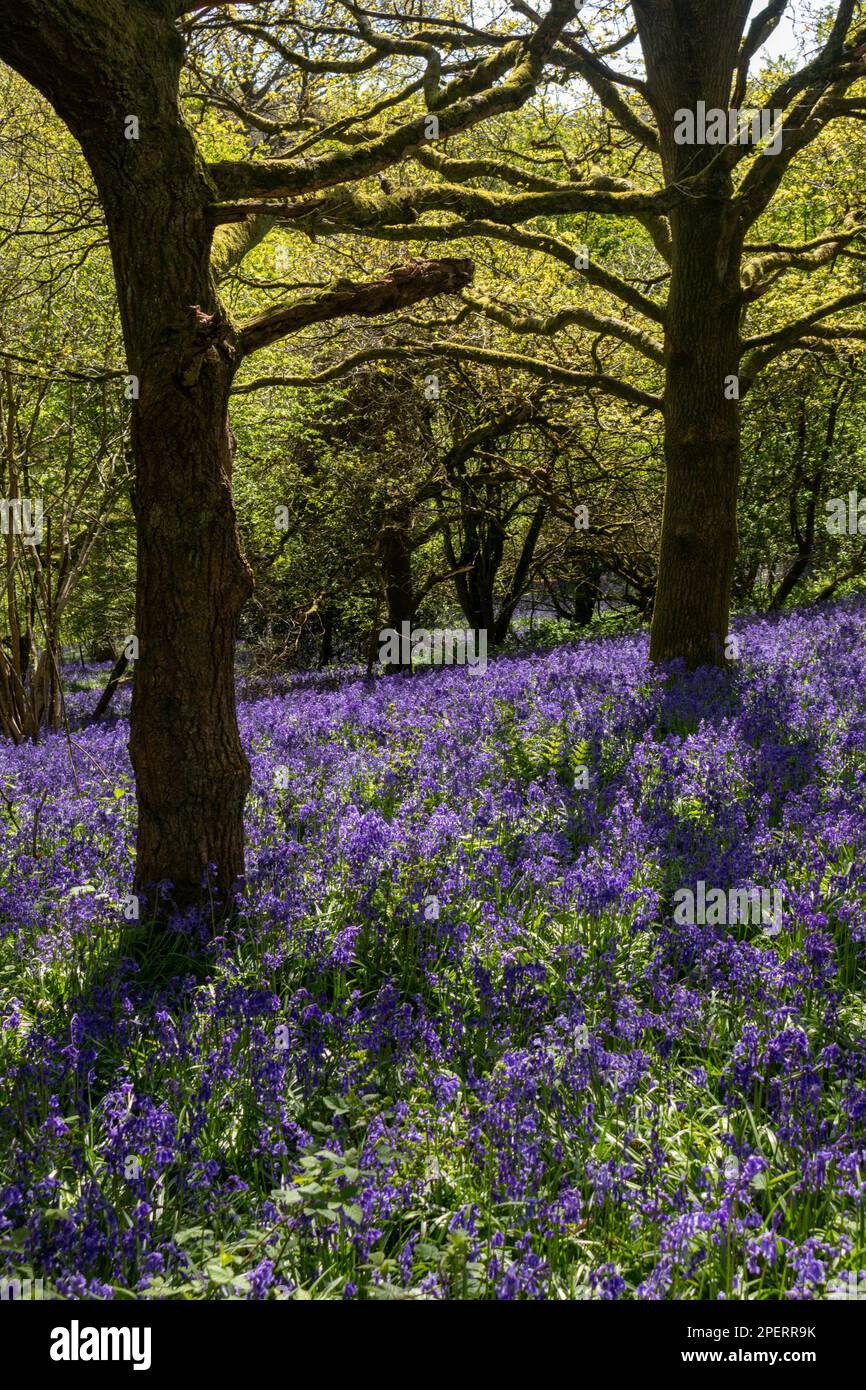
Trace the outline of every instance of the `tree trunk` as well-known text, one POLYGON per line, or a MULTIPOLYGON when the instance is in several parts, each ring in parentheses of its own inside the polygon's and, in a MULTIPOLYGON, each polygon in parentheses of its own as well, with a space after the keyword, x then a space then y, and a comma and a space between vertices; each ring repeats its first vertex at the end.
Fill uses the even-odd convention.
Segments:
POLYGON ((323 669, 330 665, 333 659, 334 645, 335 611, 334 606, 330 604, 325 609, 322 616, 322 632, 319 659, 319 667, 323 669))
POLYGON ((547 514, 547 506, 543 501, 537 507, 530 522, 523 545, 506 593, 503 598, 490 635, 491 645, 498 646, 504 644, 508 636, 515 611, 526 590, 537 545, 547 514))
POLYGON ((676 111, 695 110, 699 100, 727 111, 748 0, 701 0, 701 4, 656 5, 636 0, 635 7, 652 101, 658 121, 666 180, 670 186, 703 172, 715 161, 711 183, 702 195, 686 201, 671 213, 672 262, 665 336, 666 379, 664 400, 666 479, 658 578, 653 615, 650 655, 653 662, 682 657, 688 667, 724 663, 738 538, 736 513, 740 465, 740 417, 736 381, 740 358, 741 291, 739 273, 743 237, 731 199, 732 180, 719 157, 719 146, 675 144, 676 111))
POLYGON ((839 384, 830 405, 822 454, 816 469, 809 475, 806 470, 808 444, 807 405, 805 396, 801 402, 800 419, 800 449, 789 501, 789 512, 792 537, 797 546, 797 556, 788 569, 770 603, 770 611, 780 611, 802 577, 810 571, 815 548, 817 512, 825 469, 834 446, 839 412, 844 392, 843 386, 839 384), (799 491, 801 484, 805 484, 806 502, 804 527, 800 528, 798 516, 799 491))
POLYGON ((189 133, 171 110, 154 112, 153 125, 140 123, 147 147, 130 155, 128 178, 106 178, 98 154, 92 158, 108 221, 130 369, 139 379, 139 399, 133 403, 132 435, 136 472, 134 501, 137 535, 136 636, 139 646, 132 697, 130 751, 136 778, 139 812, 135 885, 141 893, 166 880, 172 884, 171 899, 180 906, 198 900, 206 883, 225 898, 244 873, 244 806, 251 776, 237 726, 233 661, 241 608, 252 587, 252 576, 240 552, 231 485, 234 440, 228 422, 228 398, 234 367, 235 335, 217 300, 209 263, 211 237, 204 212, 213 195, 200 167, 189 133))
POLYGON ((240 743, 235 706, 234 659, 240 610, 252 584, 239 550, 230 485, 232 447, 224 399, 229 377, 223 366, 209 365, 210 382, 199 382, 188 399, 178 388, 163 387, 139 410, 135 427, 137 471, 135 508, 138 540, 136 633, 140 646, 132 699, 130 751, 136 776, 139 805, 136 886, 145 890, 160 878, 171 880, 177 902, 194 900, 209 869, 223 893, 244 876, 244 804, 250 781, 249 765, 240 743))
POLYGON ((99 722, 110 706, 115 693, 130 663, 124 651, 116 662, 110 674, 106 685, 88 722, 90 724, 95 724, 99 722))
POLYGON ((460 483, 459 492, 462 539, 459 555, 454 550, 450 532, 446 527, 443 535, 448 563, 456 573, 454 579, 456 593, 464 616, 477 637, 483 630, 492 646, 495 642, 495 584, 504 553, 505 537, 499 514, 500 489, 468 478, 460 483))
POLYGON ((665 438, 666 479, 657 588, 654 608, 650 657, 657 662, 681 656, 690 669, 706 664, 724 664, 734 570, 738 546, 737 505, 740 464, 740 423, 738 402, 725 396, 735 388, 739 357, 739 302, 736 288, 718 274, 717 255, 723 233, 717 208, 682 210, 676 237, 666 339, 665 438))
MULTIPOLYGON (((388 626, 402 636, 402 623, 408 622, 411 630, 416 608, 413 586, 411 541, 410 537, 411 507, 404 506, 389 513, 379 537, 379 554, 386 601, 388 626)), ((388 664, 385 670, 406 672, 412 669, 411 655, 405 661, 402 640, 399 647, 400 655, 396 661, 388 664)))
POLYGON ((220 309, 210 268, 211 231, 205 213, 215 194, 180 112, 178 96, 183 49, 170 6, 86 0, 60 6, 53 0, 34 0, 9 13, 0 52, 46 95, 78 140, 92 171, 106 217, 129 372, 138 381, 132 416, 138 558, 136 625, 139 653, 133 691, 130 748, 139 799, 135 890, 145 892, 159 881, 172 883, 171 899, 182 905, 199 899, 206 876, 226 897, 244 870, 243 809, 251 775, 237 728, 234 683, 234 649, 240 610, 253 582, 240 551, 231 491, 232 438, 228 423, 228 398, 234 365, 234 331, 220 309))

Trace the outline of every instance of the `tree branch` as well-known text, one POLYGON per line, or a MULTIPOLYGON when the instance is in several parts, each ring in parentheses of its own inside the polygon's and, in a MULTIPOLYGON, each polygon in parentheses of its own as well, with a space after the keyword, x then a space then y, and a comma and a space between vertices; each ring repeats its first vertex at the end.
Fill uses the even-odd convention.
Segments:
POLYGON ((753 18, 747 34, 743 41, 739 56, 731 107, 736 110, 740 109, 746 97, 749 70, 752 58, 775 31, 788 5, 788 0, 769 0, 763 10, 753 18))
POLYGON ((814 271, 829 263, 848 245, 866 232, 866 221, 862 220, 863 214, 851 213, 845 220, 845 226, 839 230, 824 233, 808 242, 792 245, 770 243, 750 249, 762 252, 746 262, 742 268, 741 279, 750 299, 757 299, 770 288, 772 282, 769 277, 777 278, 789 270, 814 271))
POLYGON ((529 231, 517 227, 479 220, 447 224, 416 224, 388 227, 367 226, 365 233, 369 238, 394 242, 418 241, 427 242, 462 240, 475 236, 499 240, 552 258, 566 265, 576 275, 628 305, 654 322, 665 323, 665 309, 627 282, 591 260, 587 269, 575 270, 575 248, 553 236, 529 231))
POLYGON ((740 372, 741 392, 744 396, 761 372, 769 363, 793 348, 806 345, 808 339, 822 339, 842 337, 854 338, 859 336, 859 330, 821 325, 821 320, 843 309, 866 303, 866 291, 850 293, 822 306, 799 319, 774 332, 746 339, 743 344, 744 356, 740 372))
MULTIPOLYGON (((839 100, 858 77, 866 75, 866 33, 859 33, 846 45, 846 40, 857 0, 840 0, 835 22, 825 45, 814 60, 782 83, 766 102, 769 110, 785 110, 800 93, 804 94, 789 119, 784 122, 781 151, 771 157, 761 156, 754 160, 740 186, 736 199, 744 224, 752 224, 769 205, 791 163, 798 153, 819 136, 830 120, 841 113, 838 108, 839 100)), ((748 149, 730 151, 729 159, 732 165, 748 155, 748 149)))
MULTIPOLYGON (((429 141, 429 116, 422 115, 388 134, 346 151, 325 155, 302 164, 292 160, 246 161, 221 161, 208 166, 221 199, 288 197, 356 181, 386 169, 429 141)), ((547 16, 530 37, 515 42, 515 61, 506 80, 441 108, 437 105, 438 138, 442 139, 472 127, 490 116, 519 109, 533 94, 542 75, 544 64, 563 27, 573 15, 573 0, 553 0, 547 16)))
POLYGON ((454 343, 439 342, 429 345, 411 343, 366 349, 316 374, 304 376, 278 376, 262 377, 232 388, 232 394, 243 394, 278 386, 315 387, 337 378, 369 361, 443 357, 458 361, 469 361, 480 365, 523 371, 530 375, 591 391, 596 390, 652 411, 661 411, 664 403, 660 397, 605 374, 576 372, 544 360, 492 349, 476 348, 454 343))
POLYGON ((350 316, 371 317, 382 315, 436 295, 457 293, 471 282, 475 268, 469 259, 418 260, 392 267, 384 278, 363 285, 341 284, 325 294, 283 306, 275 306, 241 326, 238 345, 239 359, 312 324, 350 316))
POLYGON ((490 299, 464 292, 462 298, 471 309, 500 324, 516 334, 531 334, 537 336, 552 336, 572 325, 588 329, 604 336, 612 337, 624 342, 658 365, 664 365, 664 352, 662 344, 640 329, 622 320, 598 314, 581 307, 564 309, 546 318, 530 315, 519 317, 490 299))

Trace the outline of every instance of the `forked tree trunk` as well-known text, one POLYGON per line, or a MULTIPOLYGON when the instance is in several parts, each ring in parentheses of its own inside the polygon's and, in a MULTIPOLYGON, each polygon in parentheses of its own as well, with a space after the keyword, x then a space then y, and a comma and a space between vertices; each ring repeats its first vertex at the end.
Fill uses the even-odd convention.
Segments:
MULTIPOLYGON (((650 656, 656 662, 681 656, 691 669, 703 664, 724 664, 737 545, 737 501, 740 465, 740 414, 735 384, 740 358, 741 294, 739 272, 743 238, 731 200, 730 174, 721 170, 704 196, 687 199, 671 213, 672 261, 665 333, 666 375, 664 408, 666 480, 657 589, 654 606, 650 656)), ((718 146, 676 145, 674 137, 676 111, 694 110, 702 99, 709 108, 728 109, 739 41, 750 0, 686 0, 682 5, 636 0, 635 10, 660 137, 667 184, 675 184, 704 171, 719 154, 718 146)))
POLYGON ((538 504, 530 522, 509 584, 502 598, 489 640, 496 647, 503 645, 508 637, 515 612, 526 590, 536 549, 547 515, 547 505, 543 502, 538 504))
POLYGON ((498 514, 500 490, 468 478, 461 483, 459 492, 462 541, 459 555, 453 548, 450 532, 447 528, 443 535, 448 563, 455 572, 455 589, 463 614, 476 636, 484 631, 490 644, 494 644, 496 619, 494 595, 496 579, 504 556, 505 536, 498 514))

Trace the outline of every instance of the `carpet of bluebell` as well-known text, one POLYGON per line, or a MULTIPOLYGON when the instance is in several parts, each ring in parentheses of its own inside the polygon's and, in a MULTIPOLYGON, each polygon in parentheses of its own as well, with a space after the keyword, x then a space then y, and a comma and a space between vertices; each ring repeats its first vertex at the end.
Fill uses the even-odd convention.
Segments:
POLYGON ((5 1275, 36 1276, 65 1297, 148 1298, 814 1299, 866 1279, 866 600, 856 599, 737 625, 742 657, 731 671, 650 668, 643 633, 493 660, 485 673, 450 668, 403 678, 307 675, 240 692, 240 722, 254 777, 247 815, 249 876, 234 919, 187 918, 156 934, 129 919, 134 847, 134 801, 123 704, 107 725, 83 727, 94 690, 70 694, 71 730, 0 752, 0 1257, 5 1275), (673 894, 698 883, 781 891, 783 924, 678 925, 673 894), (183 968, 156 969, 160 951, 183 968))

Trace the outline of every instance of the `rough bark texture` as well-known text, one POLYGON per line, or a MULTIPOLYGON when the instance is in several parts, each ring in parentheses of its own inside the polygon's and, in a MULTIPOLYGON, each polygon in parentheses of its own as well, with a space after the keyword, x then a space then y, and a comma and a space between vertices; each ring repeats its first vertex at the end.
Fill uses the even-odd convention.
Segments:
POLYGON ((731 199, 732 183, 715 146, 677 145, 674 140, 675 113, 705 100, 708 108, 728 108, 742 30, 750 7, 747 0, 690 0, 653 4, 639 0, 635 8, 646 63, 649 88, 659 126, 666 181, 670 186, 705 171, 714 160, 717 168, 705 193, 674 208, 671 213, 672 259, 665 337, 666 384, 664 397, 666 481, 657 590, 652 625, 651 660, 684 659, 688 667, 724 663, 734 568, 738 547, 736 511, 740 464, 740 414, 738 400, 726 398, 726 381, 737 376, 740 357, 740 319, 742 304, 739 276, 743 237, 731 199))
POLYGON ((74 5, 35 0, 24 14, 4 3, 1 55, 44 92, 80 142, 94 176, 106 216, 129 369, 140 381, 132 416, 138 561, 136 621, 139 655, 134 684, 130 746, 139 800, 136 888, 144 892, 158 880, 171 880, 175 902, 195 900, 211 865, 219 888, 226 892, 243 874, 243 807, 251 773, 237 731, 234 685, 234 649, 239 612, 252 580, 239 548, 231 490, 232 441, 227 410, 236 336, 220 311, 210 269, 211 228, 205 215, 214 193, 180 114, 177 97, 182 49, 168 6, 82 0, 74 5), (126 139, 130 115, 138 118, 138 139, 126 139))
MULTIPOLYGON (((99 186, 108 223, 131 371, 140 378, 140 396, 133 408, 133 445, 136 462, 135 507, 138 549, 135 631, 141 648, 133 690, 130 747, 140 805, 135 886, 145 891, 160 878, 172 882, 175 902, 194 901, 211 869, 218 889, 225 893, 242 877, 244 865, 243 809, 251 775, 236 726, 234 656, 239 614, 253 581, 240 551, 231 488, 233 441, 228 422, 228 396, 234 368, 235 334, 219 306, 210 270, 210 231, 205 214, 211 194, 190 135, 179 119, 176 98, 178 73, 170 70, 163 81, 127 95, 128 112, 141 113, 139 141, 120 140, 108 151, 85 148, 99 186)), ((153 76, 155 53, 181 55, 177 41, 161 34, 150 50, 146 72, 153 76)))
POLYGON ((265 346, 279 338, 309 325, 350 314, 362 317, 370 317, 412 305, 431 294, 456 293, 472 282, 474 266, 470 259, 447 258, 434 261, 419 259, 394 266, 381 280, 359 285, 348 282, 325 294, 265 312, 245 324, 240 339, 240 352, 247 353, 265 346))

